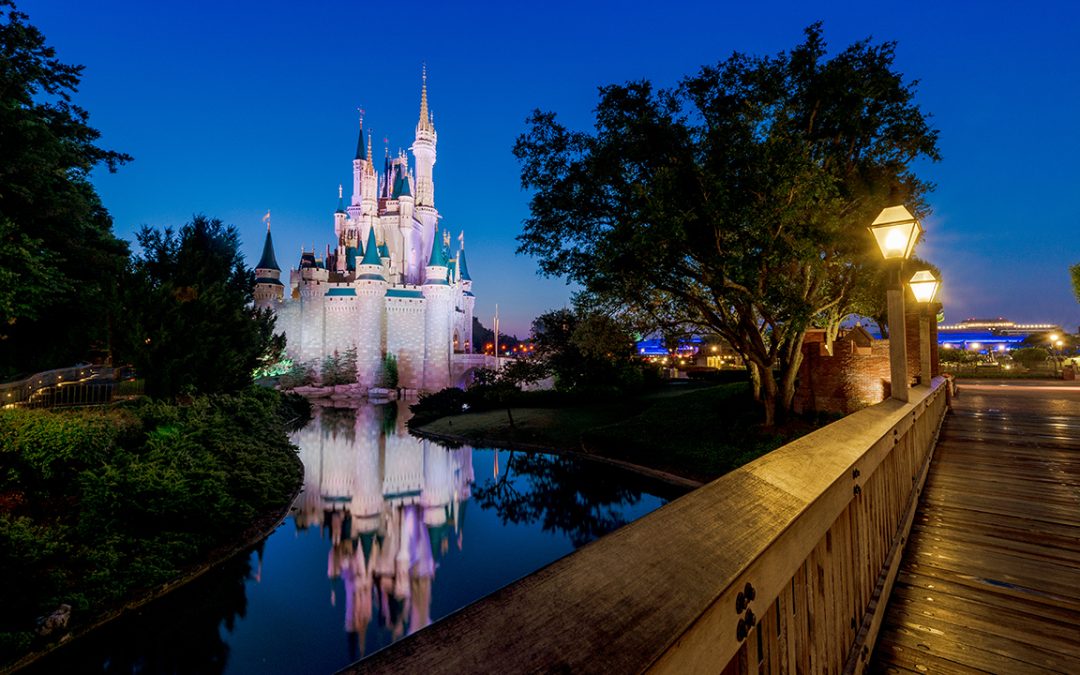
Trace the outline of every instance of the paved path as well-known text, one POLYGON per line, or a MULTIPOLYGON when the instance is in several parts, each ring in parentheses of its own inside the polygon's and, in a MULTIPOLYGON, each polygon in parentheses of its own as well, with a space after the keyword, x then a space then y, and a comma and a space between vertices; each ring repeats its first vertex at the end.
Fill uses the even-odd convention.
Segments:
POLYGON ((877 644, 870 671, 880 673, 1020 673, 1037 672, 1080 673, 1080 385, 1072 382, 961 381, 953 413, 947 416, 877 644))

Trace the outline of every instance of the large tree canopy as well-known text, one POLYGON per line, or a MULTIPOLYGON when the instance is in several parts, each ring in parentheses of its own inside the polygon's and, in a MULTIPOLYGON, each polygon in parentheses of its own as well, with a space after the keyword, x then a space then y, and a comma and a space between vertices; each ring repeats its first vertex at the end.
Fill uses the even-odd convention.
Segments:
POLYGON ((88 113, 71 102, 80 82, 82 67, 61 63, 39 30, 27 23, 28 16, 17 11, 10 0, 0 0, 0 374, 66 365, 85 355, 91 347, 107 350, 110 324, 115 308, 115 289, 127 255, 127 245, 111 233, 111 220, 88 178, 91 169, 102 164, 111 171, 130 157, 98 147, 99 132, 88 125, 88 113))
POLYGON ((170 229, 159 231, 144 226, 136 237, 143 253, 133 257, 125 293, 128 327, 123 333, 127 341, 125 354, 146 379, 147 394, 169 398, 188 392, 212 393, 235 391, 251 385, 253 370, 277 361, 284 347, 284 336, 273 334, 274 318, 269 310, 254 310, 251 301, 255 280, 253 271, 245 266, 236 229, 217 220, 198 215, 176 233, 170 229))
POLYGON ((820 25, 808 27, 804 43, 769 58, 737 54, 686 79, 674 90, 656 90, 648 81, 602 87, 593 133, 568 130, 549 112, 536 111, 513 149, 522 165, 522 186, 533 191, 531 213, 519 238, 519 251, 535 255, 545 274, 566 276, 584 287, 583 301, 640 319, 654 328, 681 326, 720 334, 745 356, 765 406, 766 424, 790 406, 806 327, 848 304, 869 270, 880 267, 866 227, 886 204, 904 203, 921 215, 927 212, 922 198, 931 187, 913 174, 910 166, 919 157, 938 159, 937 134, 914 101, 914 85, 893 69, 894 43, 857 42, 828 59, 820 25))

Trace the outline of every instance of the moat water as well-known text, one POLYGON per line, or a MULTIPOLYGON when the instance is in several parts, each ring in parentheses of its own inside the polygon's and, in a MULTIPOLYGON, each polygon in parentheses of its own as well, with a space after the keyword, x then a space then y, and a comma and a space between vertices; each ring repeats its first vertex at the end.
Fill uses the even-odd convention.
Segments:
POLYGON ((64 648, 34 669, 41 672, 120 673, 331 673, 574 551, 579 547, 661 506, 672 494, 668 488, 607 466, 561 456, 465 447, 450 449, 410 435, 404 427, 409 411, 403 402, 354 408, 317 408, 310 424, 292 436, 305 467, 305 485, 285 522, 255 549, 146 608, 64 648))

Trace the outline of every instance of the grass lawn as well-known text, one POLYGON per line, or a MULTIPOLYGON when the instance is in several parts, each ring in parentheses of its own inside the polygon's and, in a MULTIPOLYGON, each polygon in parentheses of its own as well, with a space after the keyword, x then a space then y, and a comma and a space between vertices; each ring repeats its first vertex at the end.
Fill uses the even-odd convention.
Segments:
POLYGON ((511 428, 506 410, 495 410, 444 417, 421 427, 420 431, 457 436, 475 445, 525 443, 558 449, 582 451, 645 466, 700 481, 710 480, 816 428, 812 422, 798 419, 769 431, 759 428, 760 415, 745 383, 705 387, 678 385, 645 396, 601 401, 594 404, 560 408, 512 408, 515 425, 511 428))

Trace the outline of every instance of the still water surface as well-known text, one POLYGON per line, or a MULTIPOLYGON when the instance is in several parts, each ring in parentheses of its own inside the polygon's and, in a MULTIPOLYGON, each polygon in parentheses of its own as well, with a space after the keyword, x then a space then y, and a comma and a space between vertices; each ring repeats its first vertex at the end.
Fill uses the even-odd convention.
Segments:
POLYGON ((250 554, 239 556, 218 570, 133 616, 83 639, 40 665, 41 672, 174 673, 330 673, 403 637, 662 505, 670 494, 662 487, 606 466, 558 456, 466 447, 451 449, 409 435, 404 423, 410 413, 403 402, 355 408, 317 408, 311 422, 293 437, 305 466, 305 485, 285 523, 250 554))

